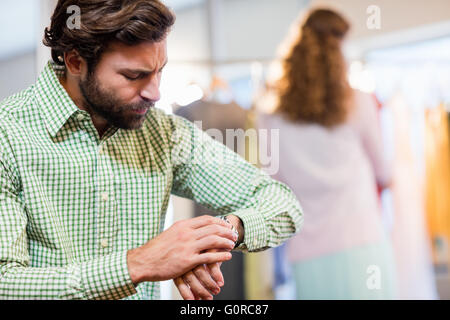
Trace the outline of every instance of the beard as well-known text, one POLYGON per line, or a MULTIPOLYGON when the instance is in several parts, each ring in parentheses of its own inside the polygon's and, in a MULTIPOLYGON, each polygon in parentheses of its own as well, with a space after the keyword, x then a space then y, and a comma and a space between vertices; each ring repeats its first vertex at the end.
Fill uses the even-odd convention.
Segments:
POLYGON ((154 107, 155 102, 151 101, 144 101, 132 104, 125 104, 117 97, 113 91, 101 88, 99 81, 96 78, 93 72, 88 71, 86 78, 79 81, 79 88, 90 112, 100 116, 106 120, 107 120, 108 124, 122 129, 129 130, 140 129, 151 107, 154 107), (148 110, 143 114, 138 114, 131 111, 135 110, 141 110, 146 109, 148 110))

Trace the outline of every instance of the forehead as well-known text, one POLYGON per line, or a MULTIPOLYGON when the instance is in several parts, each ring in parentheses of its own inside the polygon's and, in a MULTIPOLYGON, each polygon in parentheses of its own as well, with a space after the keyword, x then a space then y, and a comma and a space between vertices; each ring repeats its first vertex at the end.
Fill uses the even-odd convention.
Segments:
POLYGON ((160 40, 162 41, 152 43, 150 42, 144 42, 137 45, 130 46, 122 43, 116 42, 112 43, 104 53, 102 56, 102 60, 106 62, 111 63, 115 66, 120 67, 126 67, 130 68, 134 67, 139 68, 147 68, 152 69, 160 66, 166 62, 167 58, 167 46, 166 39, 160 40))

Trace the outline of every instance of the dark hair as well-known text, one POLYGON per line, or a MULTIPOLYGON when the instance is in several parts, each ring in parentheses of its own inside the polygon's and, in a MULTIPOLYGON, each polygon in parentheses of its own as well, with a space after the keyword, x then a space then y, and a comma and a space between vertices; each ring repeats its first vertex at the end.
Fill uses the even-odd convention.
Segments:
POLYGON ((64 65, 63 54, 74 49, 87 61, 89 68, 94 68, 98 62, 102 54, 107 48, 111 42, 116 41, 129 45, 136 45, 146 41, 153 42, 158 42, 164 39, 175 21, 175 16, 173 12, 158 0, 59 0, 52 16, 50 28, 46 28, 43 44, 51 48, 52 59, 59 65, 64 65), (80 9, 80 28, 69 28, 67 22, 71 15, 67 9, 74 5, 80 9))
POLYGON ((289 120, 311 123, 316 123, 328 127, 332 127, 341 123, 346 120, 349 109, 349 99, 351 95, 351 90, 347 78, 347 66, 341 48, 341 43, 350 28, 349 24, 339 13, 326 9, 318 9, 311 12, 302 27, 298 38, 293 41, 291 49, 283 60, 283 76, 278 82, 276 86, 279 98, 277 110, 289 120))

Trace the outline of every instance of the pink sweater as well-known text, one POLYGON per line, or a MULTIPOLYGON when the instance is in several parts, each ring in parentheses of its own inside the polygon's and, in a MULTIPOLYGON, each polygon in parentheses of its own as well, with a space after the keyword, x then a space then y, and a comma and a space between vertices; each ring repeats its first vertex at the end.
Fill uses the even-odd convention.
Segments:
POLYGON ((390 180, 390 169, 383 157, 382 141, 379 129, 376 105, 372 97, 361 92, 355 92, 354 109, 347 122, 330 130, 315 124, 290 123, 278 115, 258 115, 258 128, 280 129, 279 154, 279 171, 272 177, 287 184, 297 196, 304 211, 304 224, 299 234, 288 241, 287 248, 289 261, 294 262, 312 258, 350 248, 359 245, 377 242, 382 238, 384 230, 381 221, 381 211, 376 188, 376 181, 382 186, 388 185, 390 180))

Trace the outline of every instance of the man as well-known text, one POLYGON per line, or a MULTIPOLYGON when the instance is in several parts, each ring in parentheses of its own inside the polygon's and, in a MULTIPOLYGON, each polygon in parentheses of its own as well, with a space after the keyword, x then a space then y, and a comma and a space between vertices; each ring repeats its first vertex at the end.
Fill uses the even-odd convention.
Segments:
POLYGON ((285 185, 273 180, 186 120, 154 108, 154 103, 158 100, 161 72, 167 61, 166 37, 175 20, 173 15, 160 1, 138 0, 59 0, 50 27, 46 29, 44 43, 52 49, 52 59, 32 87, 3 101, 0 109, 0 299, 153 299, 159 297, 159 281, 173 279, 184 299, 209 299, 218 292, 224 281, 219 268, 220 262, 231 259, 231 250, 257 251, 278 245, 298 231, 302 221, 301 208, 290 190, 285 185), (178 222, 161 233, 170 193, 191 199, 227 216, 225 220, 204 216, 178 222), (79 6, 81 13, 81 28, 69 28, 67 24, 67 8, 74 4, 79 6))

